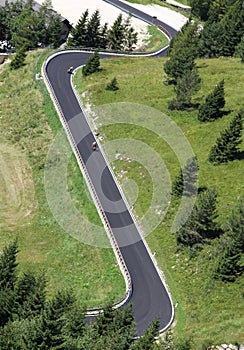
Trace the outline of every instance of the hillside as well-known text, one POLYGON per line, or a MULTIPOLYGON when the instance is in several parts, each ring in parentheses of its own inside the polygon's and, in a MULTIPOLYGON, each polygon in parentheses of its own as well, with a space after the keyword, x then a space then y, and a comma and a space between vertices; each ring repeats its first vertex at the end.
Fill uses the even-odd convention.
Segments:
MULTIPOLYGON (((179 112, 167 110, 167 103, 174 96, 173 87, 165 84, 163 65, 166 59, 131 59, 124 58, 102 61, 102 71, 84 79, 79 71, 75 77, 75 85, 87 110, 94 109, 98 112, 109 110, 114 111, 114 119, 105 127, 100 127, 103 122, 103 115, 90 114, 91 122, 97 127, 99 126, 100 137, 109 158, 109 142, 116 140, 115 147, 116 159, 112 164, 129 202, 134 207, 134 215, 140 218, 147 210, 151 203, 153 193, 152 178, 142 159, 136 152, 126 158, 123 154, 123 144, 121 139, 127 138, 126 145, 132 140, 139 140, 150 147, 152 151, 152 159, 154 159, 154 150, 163 160, 172 182, 180 169, 176 156, 163 140, 137 125, 121 124, 119 103, 123 102, 124 109, 131 112, 131 103, 136 104, 134 108, 143 113, 143 104, 154 109, 146 108, 146 114, 141 118, 147 120, 150 129, 150 117, 156 110, 164 113, 178 125, 188 140, 198 160, 199 168, 199 188, 215 187, 218 194, 218 222, 223 227, 242 192, 243 195, 243 160, 238 160, 219 166, 213 166, 207 161, 208 153, 222 129, 228 125, 231 119, 243 106, 242 98, 244 71, 240 60, 235 58, 205 59, 196 60, 202 81, 200 90, 194 100, 194 104, 201 103, 212 88, 221 80, 225 79, 226 114, 215 122, 201 123, 197 120, 197 109, 179 112), (119 90, 113 92, 105 89, 107 85, 116 76, 119 90), (100 107, 107 104, 111 107, 100 107)), ((244 342, 242 325, 244 321, 243 292, 243 275, 233 283, 226 283, 214 280, 212 275, 218 253, 217 247, 214 241, 197 254, 187 250, 177 251, 174 234, 171 233, 171 226, 180 203, 172 198, 166 215, 156 229, 147 238, 149 245, 166 277, 176 308, 176 334, 192 337, 197 343, 244 342)), ((139 153, 143 153, 143 148, 139 148, 139 153)), ((244 144, 240 146, 243 151, 244 144)))
MULTIPOLYGON (((49 99, 40 84, 34 80, 35 67, 40 51, 28 55, 27 65, 15 72, 10 71, 7 64, 1 67, 0 73, 1 119, 1 195, 4 205, 1 214, 1 247, 17 235, 19 239, 21 252, 19 259, 21 269, 46 270, 48 285, 48 294, 52 295, 55 290, 71 287, 85 305, 98 305, 110 299, 115 300, 123 294, 124 284, 111 250, 94 248, 85 245, 68 236, 56 223, 48 207, 43 187, 43 169, 47 152, 55 134, 60 127, 56 114, 49 99)), ((168 112, 166 103, 173 97, 173 87, 165 85, 163 66, 165 59, 122 59, 102 61, 102 71, 84 80, 79 71, 75 77, 76 87, 86 104, 99 106, 105 103, 120 102, 135 103, 155 108, 175 121, 189 141, 199 161, 199 187, 216 187, 218 194, 218 221, 223 225, 243 190, 243 160, 236 160, 227 164, 215 167, 207 162, 208 151, 223 128, 227 125, 234 114, 243 106, 242 97, 244 75, 243 66, 238 59, 200 59, 197 63, 202 80, 201 88, 194 102, 202 102, 207 93, 221 79, 225 78, 226 106, 226 115, 213 123, 201 123, 196 119, 197 112, 193 109, 186 112, 168 112), (119 89, 116 93, 105 90, 106 85, 113 77, 117 78, 119 89)), ((147 240, 156 259, 165 276, 176 307, 175 330, 178 335, 192 338, 197 343, 203 344, 209 341, 216 343, 244 342, 242 327, 244 320, 243 295, 243 276, 232 283, 225 283, 213 280, 211 275, 217 253, 215 245, 207 245, 198 255, 189 255, 188 251, 176 251, 175 237, 171 232, 171 226, 179 203, 172 199, 166 215, 154 232, 147 236, 147 240)), ((138 160, 120 159, 113 164, 130 203, 135 203, 135 215, 139 217, 146 211, 151 202, 152 190, 150 175, 138 160)), ((179 164, 175 155, 163 140, 140 128, 115 124, 99 129, 106 142, 111 139, 124 138, 138 139, 147 144, 163 159, 172 182, 179 170, 179 164)), ((84 184, 74 160, 71 160, 68 186, 72 197, 78 209, 93 222, 99 223, 95 210, 88 201, 84 184)), ((146 116, 150 122, 150 113, 146 116)))
MULTIPOLYGON (((0 136, 0 162, 1 166, 0 185, 1 208, 0 215, 0 250, 17 235, 19 242, 20 255, 18 255, 20 272, 28 270, 35 272, 44 270, 48 283, 47 295, 52 296, 56 291, 68 288, 72 289, 82 305, 93 306, 98 306, 109 300, 117 300, 123 295, 125 286, 114 256, 112 249, 100 249, 86 245, 80 240, 75 239, 70 236, 58 225, 49 208, 44 187, 44 168, 47 154, 56 134, 61 127, 55 110, 41 82, 35 80, 35 67, 43 51, 37 51, 29 54, 25 66, 16 71, 10 71, 8 62, 0 67, 0 136)), ((68 173, 67 186, 75 204, 83 215, 96 224, 101 225, 98 215, 85 187, 80 171, 73 157, 71 157, 68 167, 68 173)), ((80 228, 84 230, 81 219, 80 228)))

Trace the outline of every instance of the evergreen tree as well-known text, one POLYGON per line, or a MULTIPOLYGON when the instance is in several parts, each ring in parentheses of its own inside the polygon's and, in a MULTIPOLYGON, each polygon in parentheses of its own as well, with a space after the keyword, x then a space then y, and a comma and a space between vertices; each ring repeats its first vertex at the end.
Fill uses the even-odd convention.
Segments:
POLYGON ((52 45, 53 48, 58 48, 62 43, 62 27, 63 27, 61 15, 58 14, 54 12, 50 11, 50 6, 46 15, 44 18, 45 24, 44 28, 45 26, 44 39, 43 37, 42 42, 45 46, 48 45, 52 45))
POLYGON ((6 1, 4 6, 0 6, 0 23, 4 25, 1 29, 0 36, 0 40, 6 40, 9 42, 13 41, 12 40, 12 35, 13 33, 12 24, 17 16, 21 13, 24 8, 25 4, 22 0, 17 1, 13 2, 6 1))
POLYGON ((4 247, 2 254, 0 256, 0 290, 14 290, 15 283, 17 278, 16 269, 18 265, 16 259, 16 258, 18 251, 18 242, 16 238, 15 240, 8 245, 9 246, 4 247))
POLYGON ((108 305, 104 308, 103 313, 101 313, 97 320, 97 324, 98 334, 100 335, 109 333, 110 328, 113 323, 115 314, 113 308, 112 310, 112 305, 108 305))
POLYGON ((122 50, 123 48, 125 31, 125 27, 124 27, 122 14, 119 14, 112 26, 109 30, 108 33, 108 45, 110 49, 115 50, 122 50))
POLYGON ((243 0, 237 0, 233 2, 232 6, 230 6, 228 11, 224 17, 222 21, 223 27, 222 48, 221 53, 224 56, 233 56, 234 53, 237 46, 240 42, 242 37, 244 34, 244 15, 243 0))
POLYGON ((44 308, 45 304, 45 291, 46 281, 44 275, 36 276, 30 272, 25 272, 22 276, 18 278, 15 289, 15 302, 17 310, 16 312, 20 318, 29 318, 34 316, 39 315, 44 308))
POLYGON ((87 65, 83 66, 82 71, 83 76, 87 76, 99 71, 100 69, 100 60, 99 55, 97 50, 87 59, 86 64, 87 65))
POLYGON ((92 14, 89 20, 89 16, 88 8, 82 15, 77 24, 71 31, 71 36, 68 40, 67 46, 77 46, 97 48, 106 48, 108 43, 108 25, 106 22, 102 27, 101 24, 100 12, 97 10, 92 14))
POLYGON ((221 80, 216 86, 213 91, 206 98, 205 103, 200 106, 198 113, 198 119, 203 122, 208 121, 214 120, 222 116, 222 111, 220 110, 224 107, 225 103, 224 92, 224 80, 221 80))
POLYGON ((181 197, 184 192, 184 196, 191 196, 195 194, 196 194, 197 190, 198 168, 197 161, 196 157, 191 157, 193 158, 188 159, 183 169, 184 170, 180 169, 179 173, 172 185, 172 194, 178 197, 181 197))
POLYGON ((114 77, 111 81, 111 82, 107 84, 106 89, 106 90, 115 91, 119 89, 117 82, 117 79, 114 77))
POLYGON ((87 25, 89 17, 89 13, 88 8, 82 15, 77 24, 71 31, 71 35, 69 39, 68 40, 67 45, 70 46, 76 47, 81 46, 87 46, 87 25))
MULTIPOLYGON (((15 309, 14 308, 14 293, 12 290, 4 289, 0 289, 0 328, 5 326, 9 321, 12 317, 12 315, 15 309)), ((2 349, 1 346, 0 349, 2 349)))
POLYGON ((230 230, 233 239, 239 243, 242 253, 244 253, 244 196, 241 196, 238 202, 236 207, 232 212, 228 222, 228 230, 230 230))
POLYGON ((241 58, 241 62, 244 63, 244 34, 239 45, 238 46, 236 51, 240 58, 241 58))
POLYGON ((23 9, 19 15, 15 17, 11 24, 12 36, 12 41, 14 46, 17 50, 23 48, 26 50, 37 47, 42 38, 44 29, 42 21, 39 21, 39 17, 37 13, 32 10, 33 6, 33 0, 28 0, 25 5, 23 9))
POLYGON ((175 179, 172 185, 172 194, 176 196, 177 197, 181 197, 183 193, 184 186, 184 182, 182 169, 180 169, 179 173, 175 179))
POLYGON ((80 337, 82 336, 85 331, 86 326, 85 321, 85 313, 83 309, 77 305, 74 304, 74 306, 70 311, 67 316, 68 318, 67 328, 66 329, 66 333, 69 334, 72 339, 76 340, 80 337))
POLYGON ((25 65, 25 61, 26 55, 25 48, 22 48, 18 50, 17 51, 13 59, 10 64, 10 68, 13 69, 17 69, 25 65))
POLYGON ((205 243, 209 239, 217 237, 219 235, 219 231, 216 222, 217 217, 216 204, 217 195, 215 189, 209 189, 199 195, 198 200, 193 209, 191 214, 185 224, 180 228, 176 234, 177 245, 181 247, 184 246, 192 247, 201 244, 205 243))
POLYGON ((222 20, 228 11, 230 6, 231 5, 232 5, 235 0, 231 1, 233 0, 211 0, 211 2, 208 14, 208 22, 218 22, 222 20))
POLYGON ((172 83, 176 84, 177 80, 186 74, 195 68, 196 68, 194 60, 195 58, 195 54, 190 48, 186 47, 185 48, 175 53, 175 52, 171 54, 170 59, 165 63, 164 68, 166 74, 167 74, 168 78, 172 83))
POLYGON ((230 244, 226 245, 224 252, 220 255, 218 260, 217 261, 217 265, 214 273, 214 277, 217 279, 221 279, 223 281, 234 282, 237 277, 237 276, 242 274, 244 271, 244 266, 241 262, 241 255, 242 253, 240 245, 238 241, 233 240, 230 244))
POLYGON ((244 196, 241 196, 236 206, 232 211, 226 227, 227 231, 225 238, 220 249, 220 251, 222 247, 222 251, 217 260, 214 273, 214 277, 220 280, 233 282, 236 278, 244 272, 243 256, 244 250, 244 196))
POLYGON ((100 14, 98 10, 96 10, 92 15, 90 19, 87 24, 86 33, 86 46, 88 47, 95 48, 99 48, 100 46, 100 32, 101 28, 100 19, 100 14))
POLYGON ((223 27, 221 22, 208 22, 204 27, 200 34, 198 45, 198 56, 201 57, 208 57, 206 58, 219 57, 221 54, 221 50, 223 31, 223 27))
POLYGON ((158 320, 155 320, 145 331, 142 337, 137 340, 136 343, 131 346, 131 350, 140 350, 145 349, 149 350, 153 349, 154 345, 155 338, 158 334, 158 332, 160 324, 158 320))
POLYGON ((16 261, 16 258, 18 250, 18 243, 16 239, 8 245, 4 247, 2 254, 0 256, 0 326, 3 326, 10 320, 15 309, 15 304, 14 291, 15 285, 17 278, 17 274, 16 269, 18 265, 16 261))
POLYGON ((196 156, 193 157, 187 160, 186 164, 183 170, 184 187, 183 194, 184 196, 188 196, 188 197, 196 194, 197 190, 198 171, 198 167, 197 160, 196 156))
POLYGON ((191 8, 191 12, 202 20, 205 21, 208 19, 208 15, 211 2, 211 0, 191 0, 190 2, 191 8))
POLYGON ((238 156, 239 152, 239 146, 241 142, 242 131, 243 125, 243 111, 239 112, 232 120, 230 124, 221 134, 219 138, 218 137, 216 143, 211 149, 209 155, 209 161, 214 164, 218 164, 223 163, 234 160, 238 156))
POLYGON ((57 293, 53 299, 49 302, 39 318, 34 324, 34 329, 31 341, 33 349, 40 349, 44 350, 55 349, 62 349, 64 346, 66 341, 65 330, 67 327, 68 320, 67 317, 74 304, 74 298, 69 292, 63 291, 57 293))
POLYGON ((200 233, 197 229, 198 228, 197 223, 197 209, 196 205, 193 209, 191 214, 186 222, 176 233, 176 238, 177 246, 180 248, 185 247, 189 247, 198 246, 203 243, 203 239, 200 233))
POLYGON ((186 70, 181 77, 178 78, 175 86, 176 98, 169 102, 168 108, 170 109, 183 110, 189 108, 192 104, 191 99, 192 101, 192 95, 196 93, 199 89, 200 85, 200 78, 197 69, 194 67, 189 71, 186 70))
POLYGON ((177 33, 175 37, 171 40, 169 48, 169 53, 171 57, 171 54, 182 49, 187 46, 191 48, 192 51, 196 54, 198 40, 199 36, 198 31, 199 31, 197 22, 195 22, 188 20, 183 26, 177 33))
POLYGON ((217 211, 216 204, 217 206, 217 193, 214 187, 213 189, 208 189, 204 192, 203 192, 199 195, 197 209, 197 229, 198 231, 201 235, 203 239, 210 238, 212 238, 218 235, 218 227, 216 223, 216 220, 218 216, 217 211))
POLYGON ((170 49, 170 56, 169 60, 165 63, 164 68, 165 72, 170 80, 175 84, 177 83, 177 79, 182 77, 191 71, 196 68, 194 60, 196 56, 197 48, 197 42, 199 34, 198 33, 198 27, 197 23, 188 22, 176 36, 172 42, 170 49))

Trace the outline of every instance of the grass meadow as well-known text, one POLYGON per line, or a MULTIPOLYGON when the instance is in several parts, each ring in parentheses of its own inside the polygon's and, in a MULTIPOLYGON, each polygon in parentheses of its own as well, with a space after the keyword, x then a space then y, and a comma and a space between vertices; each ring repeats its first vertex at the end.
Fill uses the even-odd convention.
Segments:
MULTIPOLYGON (((192 98, 195 105, 203 102, 206 96, 220 80, 225 79, 225 115, 220 119, 213 122, 201 123, 197 120, 197 108, 186 111, 168 111, 167 104, 174 96, 173 86, 167 85, 163 67, 166 58, 115 58, 101 61, 101 71, 84 79, 80 69, 74 79, 76 88, 80 95, 83 102, 88 108, 119 102, 135 103, 152 107, 169 116, 180 128, 190 143, 193 150, 197 157, 199 166, 199 187, 216 187, 218 195, 218 220, 221 225, 225 224, 228 217, 237 200, 244 189, 243 178, 243 160, 236 160, 225 165, 214 166, 207 161, 209 151, 219 134, 229 123, 231 119, 243 106, 244 77, 244 68, 239 59, 235 58, 204 59, 196 60, 201 79, 201 90, 192 98), (115 76, 118 82, 119 90, 114 92, 105 90, 106 86, 115 76)), ((188 251, 177 251, 174 234, 170 231, 179 203, 172 198, 167 214, 157 228, 147 237, 147 241, 158 262, 158 266, 162 269, 174 301, 176 314, 174 326, 176 334, 191 337, 199 349, 201 344, 214 343, 244 343, 243 323, 244 324, 243 276, 234 283, 223 283, 212 279, 212 273, 218 253, 214 244, 208 245, 197 255, 190 255, 188 251)), ((122 158, 115 161, 111 164, 125 192, 128 202, 136 199, 129 181, 127 188, 124 182, 130 180, 136 182, 136 189, 138 193, 134 206, 134 215, 139 218, 146 210, 151 201, 153 188, 147 170, 142 168, 141 163, 122 158)), ((175 155, 165 142, 144 129, 125 124, 116 124, 116 114, 113 125, 99 127, 102 142, 125 138, 137 139, 147 144, 160 155, 166 166, 172 181, 178 173, 180 165, 175 155)), ((143 116, 150 124, 150 114, 143 116)), ((243 142, 240 149, 244 150, 243 142)))
MULTIPOLYGON (((124 281, 116 262, 112 249, 101 249, 87 245, 69 236, 59 225, 55 220, 49 208, 44 188, 44 169, 47 152, 61 126, 56 112, 42 82, 35 81, 35 66, 39 72, 44 56, 41 51, 28 54, 26 65, 17 71, 10 71, 8 62, 0 67, 0 136, 0 163, 1 167, 0 184, 1 207, 0 214, 0 249, 17 236, 19 241, 19 249, 18 260, 20 273, 27 269, 33 271, 44 271, 47 279, 47 292, 51 297, 57 290, 66 289, 71 289, 83 305, 90 306, 102 305, 111 300, 115 301, 121 297, 125 290, 124 281)), ((87 196, 87 189, 74 157, 71 157, 68 167, 67 187, 75 205, 81 213, 98 226, 101 225, 96 209, 87 196)), ((80 223, 80 230, 84 229, 80 223)))

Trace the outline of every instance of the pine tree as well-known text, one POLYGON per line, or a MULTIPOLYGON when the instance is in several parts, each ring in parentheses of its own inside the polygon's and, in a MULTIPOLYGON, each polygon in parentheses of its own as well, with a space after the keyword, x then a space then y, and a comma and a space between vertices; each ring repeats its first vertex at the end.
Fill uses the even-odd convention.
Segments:
POLYGON ((14 287, 16 282, 17 276, 16 269, 18 265, 16 258, 18 251, 18 242, 16 238, 15 240, 8 245, 9 246, 4 247, 3 252, 0 256, 0 290, 14 290, 14 287))
POLYGON ((99 71, 100 69, 100 60, 99 55, 97 50, 87 59, 86 64, 87 65, 83 66, 82 71, 83 76, 87 76, 99 71))
POLYGON ((46 281, 44 275, 36 276, 30 272, 25 272, 22 276, 18 278, 15 289, 15 302, 17 309, 16 313, 18 314, 19 318, 29 318, 34 316, 39 315, 44 308, 45 304, 45 291, 46 281))
POLYGON ((195 157, 191 157, 193 158, 188 159, 182 171, 182 169, 181 168, 178 175, 173 183, 172 190, 172 194, 178 197, 181 197, 184 193, 184 196, 188 196, 188 197, 196 194, 197 190, 198 169, 197 158, 195 157))
POLYGON ((196 93, 199 90, 200 86, 200 78, 197 70, 194 66, 191 71, 185 71, 182 76, 177 79, 175 89, 176 94, 176 98, 169 102, 168 108, 170 109, 183 110, 189 108, 192 104, 191 99, 192 101, 192 95, 196 93))
POLYGON ((167 75, 169 80, 170 80, 170 78, 172 83, 176 84, 177 80, 186 74, 186 72, 190 72, 192 70, 196 67, 194 61, 195 57, 195 53, 191 50, 191 48, 186 47, 181 50, 178 51, 180 52, 175 52, 171 54, 170 59, 165 63, 164 68, 165 72, 167 75))
POLYGON ((180 228, 176 234, 177 245, 181 247, 183 246, 192 247, 197 245, 204 244, 209 239, 214 238, 219 235, 219 230, 216 221, 217 217, 216 204, 217 194, 215 189, 209 189, 199 195, 197 202, 194 207, 191 214, 185 224, 180 228))
POLYGON ((165 63, 164 68, 165 72, 168 76, 168 80, 175 84, 177 83, 177 79, 182 78, 186 74, 190 72, 194 69, 196 69, 196 66, 194 60, 196 56, 198 36, 199 36, 197 23, 188 22, 177 35, 174 39, 170 48, 170 56, 169 60, 165 63))
POLYGON ((113 323, 115 314, 112 308, 112 305, 108 305, 104 308, 103 313, 101 313, 97 320, 98 332, 99 335, 102 335, 107 333, 111 327, 111 326, 113 323))
POLYGON ((191 10, 194 15, 198 16, 201 20, 205 21, 208 19, 208 15, 211 2, 211 0, 191 0, 190 3, 190 4, 192 8, 191 10))
POLYGON ((234 160, 238 156, 239 152, 239 146, 241 142, 242 131, 243 125, 243 111, 239 112, 232 120, 230 124, 221 134, 219 138, 218 137, 216 143, 211 149, 208 158, 210 162, 214 164, 214 165, 234 160))
POLYGON ((65 330, 67 328, 68 320, 68 315, 70 311, 74 305, 74 299, 71 293, 65 291, 56 293, 53 299, 49 302, 39 318, 34 325, 35 331, 33 331, 32 342, 33 348, 46 350, 51 349, 62 349, 66 341, 65 330))
POLYGON ((198 55, 201 57, 208 57, 206 58, 219 57, 221 54, 221 50, 223 31, 223 27, 221 22, 212 22, 214 23, 208 22, 204 27, 200 34, 198 45, 198 55))
POLYGON ((15 55, 13 59, 10 64, 10 68, 13 70, 15 70, 25 65, 25 61, 26 55, 25 48, 20 48, 22 49, 17 50, 15 55))
POLYGON ((203 192, 199 195, 197 209, 197 229, 198 231, 201 235, 203 239, 210 238, 212 238, 218 235, 218 227, 216 222, 217 216, 218 218, 217 209, 217 193, 215 188, 211 188, 213 189, 208 189, 204 192, 203 192))
POLYGON ((119 89, 117 82, 117 79, 114 77, 111 81, 111 82, 107 84, 106 89, 106 90, 115 91, 119 89))
POLYGON ((175 179, 172 185, 172 194, 176 196, 177 197, 181 197, 183 193, 184 186, 184 182, 182 169, 180 169, 179 173, 175 179))
MULTIPOLYGON (((12 316, 12 314, 15 308, 14 307, 14 293, 12 290, 4 289, 0 289, 0 328, 5 326, 8 323, 12 316)), ((1 346, 0 348, 1 350, 1 346)))
POLYGON ((43 25, 43 21, 40 21, 39 16, 33 9, 33 0, 28 0, 25 5, 23 9, 19 15, 15 17, 11 24, 12 36, 12 40, 14 47, 18 50, 23 48, 26 50, 31 49, 37 47, 39 42, 42 40, 44 27, 43 25))
POLYGON ((241 58, 241 62, 244 63, 244 34, 239 45, 238 46, 236 51, 240 58, 241 58))
POLYGON ((18 252, 18 242, 16 238, 15 240, 8 245, 4 247, 2 254, 0 256, 0 326, 4 326, 9 320, 12 316, 15 306, 14 290, 17 278, 17 274, 16 269, 18 265, 16 261, 16 257, 18 252))
POLYGON ((200 233, 197 229, 197 209, 196 205, 193 209, 191 214, 186 222, 176 233, 176 238, 177 246, 181 248, 184 247, 189 247, 198 246, 203 243, 203 239, 200 233))
POLYGON ((125 27, 124 27, 122 14, 119 14, 109 31, 108 34, 108 45, 110 49, 115 50, 122 50, 123 48, 125 32, 125 27))
POLYGON ((88 8, 82 15, 77 24, 71 31, 71 36, 68 40, 67 45, 69 46, 76 47, 80 46, 82 47, 87 46, 87 25, 89 17, 89 13, 88 8))
POLYGON ((49 23, 47 28, 46 31, 47 32, 46 37, 46 43, 44 44, 48 45, 50 44, 54 47, 52 48, 57 48, 61 45, 62 23, 61 17, 59 14, 55 14, 49 19, 49 23))
POLYGON ((213 91, 206 98, 205 103, 200 106, 198 113, 198 119, 203 122, 208 121, 214 120, 222 116, 222 111, 220 110, 224 107, 225 103, 224 92, 224 80, 221 80, 216 86, 213 91))
POLYGON ((230 217, 228 221, 228 229, 232 234, 233 239, 239 242, 242 253, 244 253, 244 196, 242 195, 239 200, 236 207, 232 212, 230 217))
POLYGON ((219 257, 216 268, 214 273, 214 277, 217 279, 221 279, 223 281, 234 282, 237 277, 237 276, 242 274, 244 271, 244 267, 242 263, 241 262, 241 255, 242 253, 241 248, 239 242, 238 242, 234 240, 229 244, 227 245, 224 251, 219 257))
POLYGON ((198 167, 197 160, 196 156, 193 157, 187 160, 186 164, 183 170, 184 187, 183 194, 184 196, 188 196, 188 197, 196 194, 197 190, 198 171, 198 167))
POLYGON ((242 37, 244 34, 244 17, 243 0, 235 0, 224 17, 222 21, 223 27, 223 35, 221 55, 226 56, 233 56, 234 53, 237 46, 240 42, 242 37))
POLYGON ((99 48, 100 46, 100 32, 101 28, 100 19, 100 14, 98 10, 96 10, 92 15, 90 19, 87 24, 86 35, 86 46, 88 47, 95 48, 99 48))
POLYGON ((131 350, 138 350, 145 349, 150 350, 154 348, 154 344, 155 338, 158 334, 158 332, 160 324, 158 320, 156 318, 156 320, 152 322, 152 323, 145 331, 142 337, 137 340, 136 343, 131 346, 131 350))
POLYGON ((71 335, 69 336, 74 339, 77 339, 82 336, 85 331, 85 326, 86 328, 85 321, 85 311, 78 306, 74 305, 74 306, 68 314, 68 320, 66 332, 71 335))

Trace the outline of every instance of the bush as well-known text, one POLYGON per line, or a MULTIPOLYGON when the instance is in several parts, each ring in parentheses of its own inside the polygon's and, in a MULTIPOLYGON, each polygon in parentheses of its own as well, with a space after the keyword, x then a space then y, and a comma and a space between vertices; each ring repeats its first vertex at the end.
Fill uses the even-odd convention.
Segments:
POLYGON ((106 90, 113 91, 117 91, 119 88, 117 83, 117 79, 114 77, 111 81, 111 82, 107 84, 106 89, 106 90))

